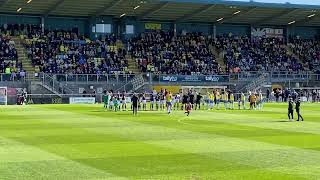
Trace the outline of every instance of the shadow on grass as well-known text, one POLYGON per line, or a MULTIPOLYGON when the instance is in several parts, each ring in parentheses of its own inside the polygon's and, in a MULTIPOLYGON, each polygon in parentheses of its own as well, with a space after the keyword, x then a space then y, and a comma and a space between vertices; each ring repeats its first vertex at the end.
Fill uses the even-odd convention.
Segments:
POLYGON ((276 121, 271 121, 274 122, 281 122, 286 123, 293 122, 295 121, 283 120, 280 120, 276 121))

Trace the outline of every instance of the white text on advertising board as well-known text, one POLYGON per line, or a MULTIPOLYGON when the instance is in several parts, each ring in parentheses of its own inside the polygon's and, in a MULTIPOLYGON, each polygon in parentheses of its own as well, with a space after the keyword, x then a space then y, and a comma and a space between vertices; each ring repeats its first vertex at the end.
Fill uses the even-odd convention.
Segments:
POLYGON ((163 76, 163 81, 175 82, 179 79, 177 77, 173 76, 163 76))
POLYGON ((205 79, 206 81, 217 82, 219 81, 219 77, 215 76, 205 76, 205 79))

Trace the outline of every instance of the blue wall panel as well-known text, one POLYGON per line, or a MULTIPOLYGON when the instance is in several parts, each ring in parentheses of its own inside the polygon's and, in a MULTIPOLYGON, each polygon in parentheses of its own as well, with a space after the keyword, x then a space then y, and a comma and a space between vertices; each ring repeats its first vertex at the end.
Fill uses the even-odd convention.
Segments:
POLYGON ((39 17, 23 16, 17 16, 11 15, 5 16, 7 15, 1 15, 0 18, 0 23, 1 25, 6 24, 40 24, 40 19, 39 17))
MULTIPOLYGON (((125 28, 127 24, 134 25, 134 33, 136 34, 141 33, 146 31, 145 27, 145 23, 160 23, 163 31, 169 31, 173 30, 174 24, 171 22, 163 22, 151 21, 147 22, 139 21, 132 17, 127 17, 120 20, 119 19, 115 19, 110 16, 105 16, 94 19, 79 18, 65 17, 67 18, 59 17, 49 17, 45 19, 45 28, 51 30, 59 29, 70 30, 76 27, 78 28, 80 34, 84 34, 88 36, 93 37, 92 28, 96 23, 112 24, 112 33, 117 34, 119 26, 120 28, 121 37, 129 38, 134 35, 125 35, 125 28)), ((251 28, 250 25, 243 25, 221 24, 216 24, 216 34, 218 35, 231 33, 237 35, 246 35, 250 36, 251 32, 251 28)), ((6 15, 0 15, 0 25, 7 24, 41 24, 41 17, 26 16, 6 15)), ((197 23, 177 23, 177 33, 180 33, 185 30, 187 32, 202 32, 206 35, 211 35, 213 32, 211 24, 197 23)), ((320 35, 320 27, 289 27, 288 32, 290 36, 299 36, 302 38, 313 38, 320 35)), ((279 28, 287 28, 283 26, 279 28)), ((277 26, 272 27, 277 29, 277 26)))
POLYGON ((293 37, 297 36, 301 36, 299 37, 306 39, 311 39, 315 37, 315 36, 319 36, 320 34, 320 28, 314 27, 292 27, 294 28, 289 28, 289 35, 293 37))
POLYGON ((205 24, 194 24, 196 23, 192 24, 191 23, 187 24, 177 24, 177 33, 180 33, 184 31, 189 32, 201 32, 205 35, 210 35, 211 33, 211 28, 212 30, 211 26, 213 25, 205 24))
POLYGON ((82 34, 88 34, 89 32, 89 20, 87 19, 66 18, 55 17, 45 18, 45 28, 49 30, 61 29, 66 30, 71 30, 76 27, 79 29, 79 33, 82 34))

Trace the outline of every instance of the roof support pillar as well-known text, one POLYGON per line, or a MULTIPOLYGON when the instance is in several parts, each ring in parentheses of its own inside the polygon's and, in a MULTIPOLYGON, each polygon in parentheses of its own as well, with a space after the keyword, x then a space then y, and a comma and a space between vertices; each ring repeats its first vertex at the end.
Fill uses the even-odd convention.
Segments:
POLYGON ((212 26, 213 30, 213 39, 216 40, 217 36, 217 29, 216 24, 213 24, 213 28, 212 26))
POLYGON ((45 17, 43 16, 41 16, 41 30, 44 35, 45 29, 45 17))
POLYGON ((286 44, 290 43, 289 42, 289 35, 290 37, 289 31, 290 33, 289 28, 291 27, 287 26, 286 29, 286 44))

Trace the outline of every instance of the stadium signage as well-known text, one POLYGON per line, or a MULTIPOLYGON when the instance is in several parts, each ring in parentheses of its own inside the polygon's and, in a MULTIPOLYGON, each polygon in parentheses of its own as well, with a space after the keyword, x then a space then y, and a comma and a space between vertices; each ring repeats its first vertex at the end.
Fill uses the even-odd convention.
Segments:
POLYGON ((69 99, 69 103, 72 104, 95 104, 95 98, 93 97, 70 97, 69 99))
POLYGON ((219 76, 205 76, 205 80, 208 81, 215 82, 219 82, 219 78, 220 80, 219 76))
POLYGON ((164 81, 173 82, 177 82, 178 81, 178 77, 176 76, 162 76, 161 80, 162 79, 164 81))
POLYGON ((160 75, 160 82, 196 82, 224 82, 228 81, 228 78, 224 77, 226 76, 212 75, 213 76, 207 75, 208 76, 200 75, 164 75, 160 75))
POLYGON ((199 76, 185 76, 181 78, 183 82, 201 82, 201 78, 200 80, 199 76))

